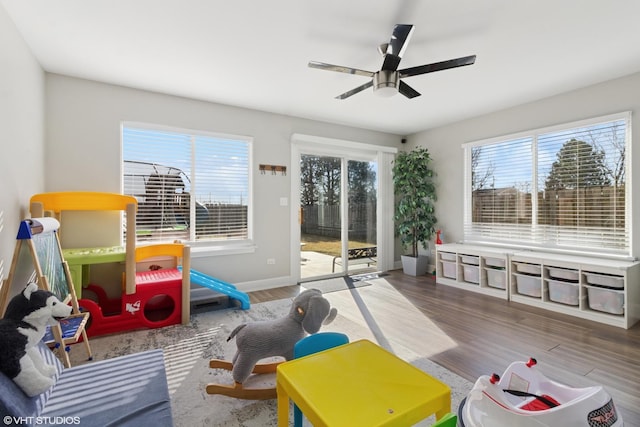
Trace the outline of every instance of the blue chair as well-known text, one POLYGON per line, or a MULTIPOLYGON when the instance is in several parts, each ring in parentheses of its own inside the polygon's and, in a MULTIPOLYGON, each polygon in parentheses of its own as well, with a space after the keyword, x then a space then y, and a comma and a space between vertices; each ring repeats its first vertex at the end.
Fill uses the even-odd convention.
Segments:
MULTIPOLYGON (((294 349, 294 358, 299 358, 342 345, 349 343, 349 339, 346 334, 335 332, 318 332, 302 339, 295 344, 294 349)), ((294 427, 302 427, 302 411, 294 404, 294 427)))

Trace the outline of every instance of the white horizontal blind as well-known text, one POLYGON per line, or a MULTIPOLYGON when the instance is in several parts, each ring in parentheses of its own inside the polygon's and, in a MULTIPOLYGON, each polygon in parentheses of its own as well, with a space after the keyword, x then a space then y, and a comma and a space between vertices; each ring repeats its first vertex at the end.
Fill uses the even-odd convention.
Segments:
POLYGON ((171 241, 176 239, 190 241, 244 240, 249 238, 248 210, 251 197, 249 193, 250 155, 250 140, 243 137, 232 137, 130 124, 123 126, 122 134, 123 152, 123 193, 134 196, 138 201, 138 212, 136 224, 137 241, 171 241))
POLYGON ((469 238, 476 240, 530 239, 530 233, 532 221, 531 208, 531 198, 533 170, 532 155, 532 139, 528 137, 471 148, 471 196, 472 218, 465 232, 469 238))
POLYGON ((630 114, 623 114, 603 119, 597 119, 555 128, 532 132, 528 135, 467 145, 467 169, 465 227, 465 241, 496 243, 525 248, 542 248, 579 253, 591 253, 620 256, 630 256, 630 191, 627 180, 627 160, 630 147, 630 114))

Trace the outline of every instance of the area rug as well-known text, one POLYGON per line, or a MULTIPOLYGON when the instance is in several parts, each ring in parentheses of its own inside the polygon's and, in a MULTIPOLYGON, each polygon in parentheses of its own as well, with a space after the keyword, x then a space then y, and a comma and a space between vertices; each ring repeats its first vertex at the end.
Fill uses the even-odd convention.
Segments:
POLYGON ((363 280, 356 280, 351 277, 337 277, 335 278, 325 279, 305 282, 301 285, 308 289, 313 288, 318 289, 324 294, 345 290, 353 289, 371 285, 370 282, 363 280))
MULTIPOLYGON (((207 368, 210 358, 220 358, 230 360, 235 352, 235 341, 226 342, 228 335, 236 326, 243 323, 282 317, 288 313, 292 299, 285 299, 252 305, 250 310, 230 309, 200 313, 192 316, 190 325, 177 325, 159 329, 136 331, 90 339, 95 360, 103 360, 126 354, 157 348, 163 348, 169 385, 174 423, 178 427, 209 426, 264 427, 277 425, 277 406, 275 400, 259 401, 241 400, 219 395, 210 395, 205 392, 207 383, 233 384, 231 374, 227 371, 207 368)), ((389 337, 385 345, 391 345, 398 356, 449 385, 452 390, 452 410, 456 410, 459 403, 471 388, 471 383, 414 352, 404 344, 396 343, 389 337)), ((366 326, 349 319, 345 313, 338 315, 334 322, 322 329, 345 332, 352 342, 363 337, 375 341, 375 336, 366 326)), ((249 386, 275 385, 275 375, 252 376, 245 385, 249 386)), ((78 346, 72 346, 71 357, 73 365, 87 363, 84 348, 73 348, 78 346)), ((427 426, 433 422, 433 416, 418 425, 427 426)))

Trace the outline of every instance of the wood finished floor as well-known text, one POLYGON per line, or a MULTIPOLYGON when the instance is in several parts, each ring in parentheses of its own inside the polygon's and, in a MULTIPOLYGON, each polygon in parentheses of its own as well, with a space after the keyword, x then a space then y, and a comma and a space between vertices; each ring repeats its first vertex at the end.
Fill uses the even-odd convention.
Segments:
MULTIPOLYGON (((431 276, 413 277, 405 275, 400 271, 391 271, 384 278, 398 293, 431 321, 439 329, 439 334, 426 334, 436 341, 438 336, 445 336, 448 341, 453 340, 457 345, 443 345, 444 351, 429 355, 429 359, 473 382, 481 375, 501 372, 513 361, 535 357, 544 373, 553 379, 578 387, 601 383, 613 397, 617 407, 624 419, 626 427, 640 427, 640 323, 627 330, 577 318, 442 285, 436 285, 431 276)), ((250 293, 251 302, 256 303, 295 296, 300 290, 300 286, 289 286, 250 293)), ((400 307, 374 319, 380 324, 394 321, 394 317, 402 315, 400 307)), ((376 286, 367 288, 369 302, 372 295, 381 299, 380 303, 389 298, 388 289, 381 289, 377 295, 376 286)), ((417 340, 423 340, 426 331, 404 331, 417 340)), ((440 343, 432 342, 436 349, 440 343)))

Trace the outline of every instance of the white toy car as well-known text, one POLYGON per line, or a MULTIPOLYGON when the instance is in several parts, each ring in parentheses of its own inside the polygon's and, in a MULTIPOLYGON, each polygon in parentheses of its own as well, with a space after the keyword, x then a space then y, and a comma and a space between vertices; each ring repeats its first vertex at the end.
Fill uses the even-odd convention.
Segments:
POLYGON ((479 378, 470 392, 460 405, 458 411, 458 426, 463 427, 553 427, 557 426, 570 427, 620 427, 624 425, 623 419, 616 409, 611 396, 600 386, 581 388, 574 388, 552 381, 537 370, 535 358, 526 362, 514 362, 509 366, 501 377, 496 374, 489 376, 484 375, 479 378))

